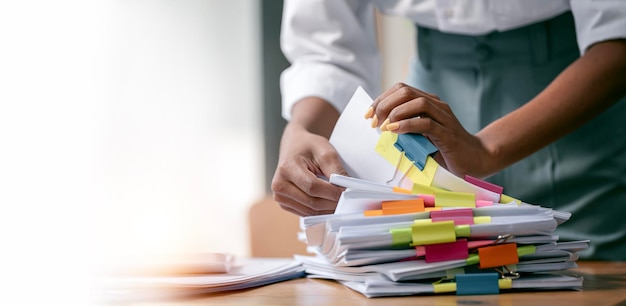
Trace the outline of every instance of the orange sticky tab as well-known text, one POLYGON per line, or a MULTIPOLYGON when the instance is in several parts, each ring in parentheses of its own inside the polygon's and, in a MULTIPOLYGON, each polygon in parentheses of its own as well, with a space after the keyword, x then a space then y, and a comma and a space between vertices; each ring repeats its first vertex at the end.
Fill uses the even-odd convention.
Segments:
POLYGON ((393 187, 393 192, 397 193, 410 194, 413 192, 410 190, 399 187, 393 187))
POLYGON ((364 212, 364 216, 379 216, 383 215, 383 211, 381 210, 367 210, 365 211, 364 212))
POLYGON ((413 207, 401 207, 399 208, 394 208, 382 210, 382 214, 385 215, 391 215, 404 214, 413 213, 424 212, 423 208, 420 210, 419 208, 413 207))
POLYGON ((398 208, 415 207, 422 208, 422 212, 424 207, 424 203, 423 199, 419 198, 415 199, 404 200, 388 201, 383 201, 382 204, 382 210, 398 208))
POLYGON ((509 243, 505 244, 500 244, 486 247, 478 248, 479 262, 479 266, 481 269, 505 266, 505 265, 516 264, 520 261, 517 252, 517 247, 516 243, 509 243))
POLYGON ((386 201, 382 202, 382 215, 391 215, 422 212, 424 211, 424 203, 422 199, 412 199, 410 200, 386 201))
POLYGON ((432 211, 439 211, 443 209, 440 207, 425 207, 425 211, 429 212, 432 211))

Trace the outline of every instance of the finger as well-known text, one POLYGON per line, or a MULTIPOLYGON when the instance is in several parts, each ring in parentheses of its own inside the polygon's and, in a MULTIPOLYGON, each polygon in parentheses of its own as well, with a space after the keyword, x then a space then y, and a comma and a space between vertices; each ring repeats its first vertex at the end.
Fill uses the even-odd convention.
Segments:
POLYGON ((300 163, 292 162, 294 163, 285 163, 278 166, 272 185, 272 190, 276 193, 290 198, 314 210, 333 210, 338 200, 341 193, 338 187, 331 184, 319 178, 307 168, 300 163))
POLYGON ((305 216, 325 214, 330 214, 334 213, 334 210, 320 210, 320 211, 312 209, 299 203, 288 197, 284 197, 278 194, 274 194, 274 199, 279 205, 283 209, 291 213, 301 216, 305 216))
MULTIPOLYGON (((417 133, 422 134, 430 139, 442 139, 438 137, 444 134, 445 127, 440 124, 436 121, 431 118, 427 117, 415 117, 407 119, 398 121, 388 125, 388 129, 395 133, 401 134, 410 133, 417 133)), ((443 137, 445 138, 445 134, 443 137)))
POLYGON ((390 113, 396 108, 407 103, 416 99, 421 99, 427 101, 431 101, 434 103, 441 103, 439 100, 433 97, 429 94, 423 92, 417 89, 407 86, 400 88, 379 101, 379 102, 374 109, 374 116, 379 122, 386 123, 390 113))
POLYGON ((340 160, 340 156, 336 151, 332 150, 316 153, 316 162, 323 175, 328 179, 334 173, 347 176, 348 174, 340 160))
POLYGON ((451 110, 447 104, 436 100, 428 99, 424 97, 419 97, 396 107, 392 109, 388 116, 389 122, 394 122, 415 117, 428 117, 433 119, 443 125, 447 124, 453 116, 451 110))

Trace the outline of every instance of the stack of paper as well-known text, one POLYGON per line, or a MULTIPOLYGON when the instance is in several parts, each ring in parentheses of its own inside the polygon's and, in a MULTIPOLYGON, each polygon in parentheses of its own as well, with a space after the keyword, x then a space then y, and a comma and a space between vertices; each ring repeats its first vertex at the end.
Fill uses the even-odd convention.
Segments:
POLYGON ((525 203, 506 195, 502 188, 471 177, 459 178, 438 165, 431 155, 438 150, 423 136, 414 134, 399 135, 372 129, 362 115, 373 101, 362 90, 358 90, 341 116, 330 140, 338 151, 350 176, 331 175, 330 183, 345 187, 334 214, 301 218, 302 235, 314 257, 297 257, 310 277, 334 279, 369 297, 455 292, 459 294, 491 294, 510 289, 538 290, 555 289, 581 289, 582 278, 553 273, 576 267, 577 252, 588 247, 588 241, 560 242, 554 233, 558 225, 568 220, 571 214, 525 203))
POLYGON ((234 261, 226 271, 217 273, 206 271, 209 261, 205 261, 191 270, 178 274, 156 275, 152 273, 117 275, 105 278, 102 297, 105 301, 114 302, 121 302, 167 299, 251 288, 305 276, 304 270, 300 263, 292 259, 272 258, 248 258, 234 261))

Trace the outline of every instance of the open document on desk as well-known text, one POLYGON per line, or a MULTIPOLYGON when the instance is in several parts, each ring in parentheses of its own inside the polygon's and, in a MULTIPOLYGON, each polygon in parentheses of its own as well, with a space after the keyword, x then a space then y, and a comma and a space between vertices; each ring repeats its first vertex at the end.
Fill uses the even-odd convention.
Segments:
MULTIPOLYGON (((195 265, 195 270, 187 269, 183 274, 170 271, 166 274, 158 273, 151 273, 146 269, 142 268, 142 273, 133 272, 122 275, 118 274, 104 278, 101 298, 108 302, 120 302, 171 299, 220 292, 238 290, 266 285, 291 279, 303 277, 305 272, 300 263, 291 258, 243 258, 238 260, 234 259, 225 269, 220 268, 216 270, 206 269, 210 262, 204 261, 204 269, 200 264, 195 265)), ((155 272, 164 269, 150 269, 155 272)))

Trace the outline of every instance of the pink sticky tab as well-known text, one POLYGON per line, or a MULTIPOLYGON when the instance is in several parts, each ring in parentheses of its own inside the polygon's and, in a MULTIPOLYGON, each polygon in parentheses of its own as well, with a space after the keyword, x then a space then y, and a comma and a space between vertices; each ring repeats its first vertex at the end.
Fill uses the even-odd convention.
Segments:
POLYGON ((424 203, 424 206, 429 207, 434 207, 435 205, 435 196, 433 195, 422 194, 418 194, 419 198, 423 199, 424 203))
POLYGON ((472 209, 466 208, 460 209, 455 209, 435 211, 431 211, 430 215, 432 222, 449 221, 454 221, 455 226, 462 225, 470 225, 474 224, 473 212, 472 209))
POLYGON ((476 206, 477 208, 489 206, 493 206, 493 202, 492 201, 482 200, 477 200, 476 202, 476 206))
POLYGON ((502 194, 503 190, 503 187, 490 183, 468 175, 465 175, 464 180, 472 184, 485 189, 491 191, 495 193, 502 194))
POLYGON ((464 259, 468 257, 468 244, 466 239, 458 239, 457 241, 449 243, 436 244, 430 245, 425 245, 425 261, 428 263, 445 261, 449 260, 464 259))

